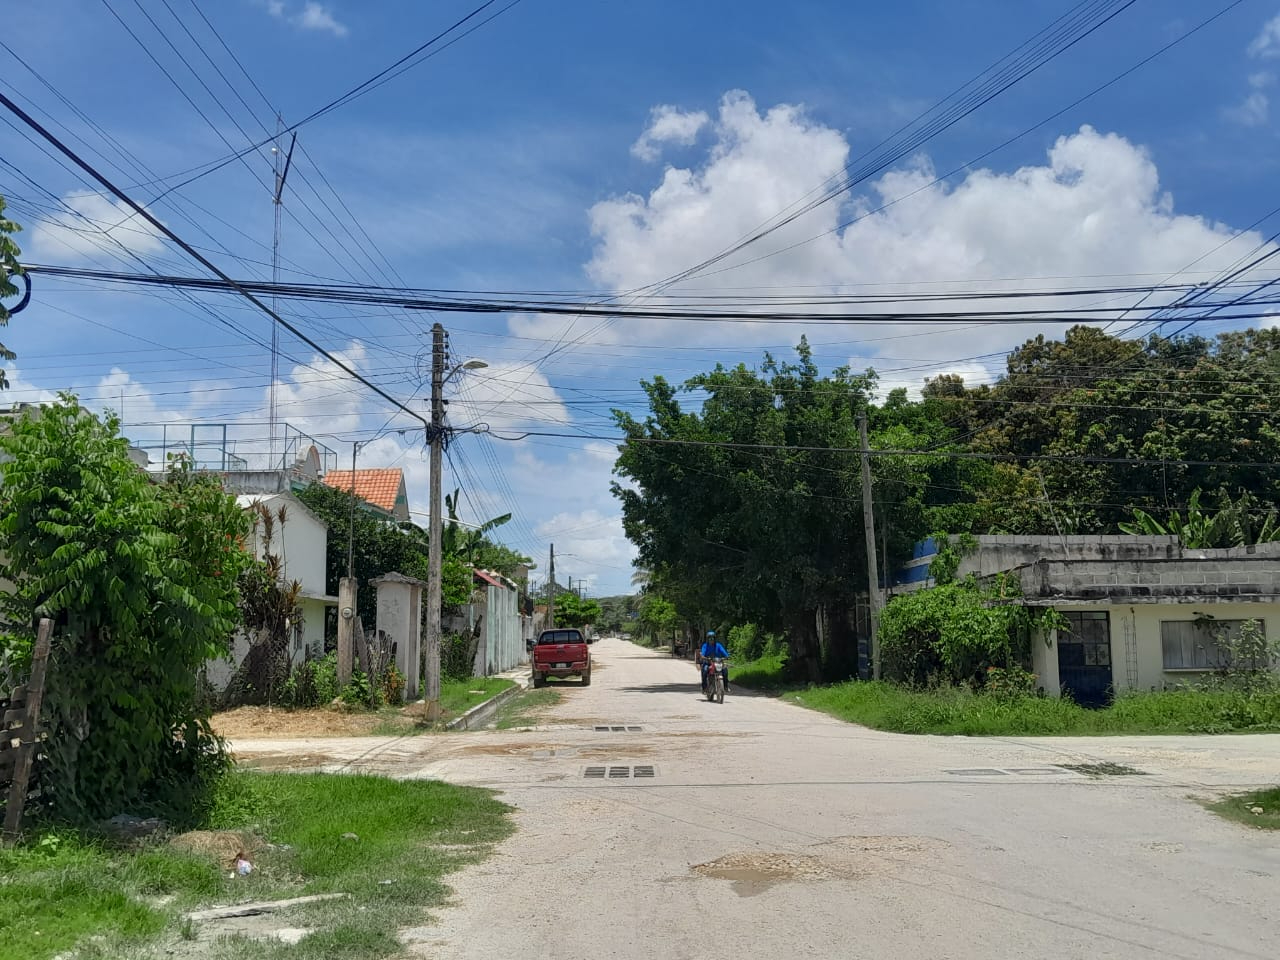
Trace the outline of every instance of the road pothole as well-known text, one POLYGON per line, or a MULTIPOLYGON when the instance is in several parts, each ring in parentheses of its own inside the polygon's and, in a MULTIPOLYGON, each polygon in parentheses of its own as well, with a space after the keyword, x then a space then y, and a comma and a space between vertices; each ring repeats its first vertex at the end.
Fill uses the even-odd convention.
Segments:
POLYGON ((822 858, 810 855, 775 853, 742 853, 728 855, 709 862, 693 866, 692 870, 701 877, 730 881, 734 892, 741 896, 754 896, 764 892, 776 884, 787 882, 810 882, 830 879, 835 876, 829 863, 822 858))
POLYGON ((729 881, 735 894, 745 897, 759 895, 777 884, 834 881, 853 881, 888 872, 911 861, 933 856, 948 846, 947 842, 928 837, 867 835, 835 837, 810 846, 811 853, 773 852, 735 853, 692 867, 692 871, 699 877, 729 881))

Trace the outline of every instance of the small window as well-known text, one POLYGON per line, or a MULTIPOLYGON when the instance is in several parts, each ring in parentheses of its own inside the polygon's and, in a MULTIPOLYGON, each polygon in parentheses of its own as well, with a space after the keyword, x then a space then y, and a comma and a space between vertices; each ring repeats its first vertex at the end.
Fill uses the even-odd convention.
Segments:
POLYGON ((553 644, 580 643, 584 642, 581 632, 575 629, 566 629, 562 630, 544 631, 539 638, 538 642, 541 644, 553 644))
MULTIPOLYGON (((1182 621, 1161 621, 1161 635, 1164 670, 1199 670, 1212 671, 1230 666, 1230 641, 1235 640, 1248 620, 1228 620, 1205 619, 1182 621)), ((1255 621, 1260 630, 1266 631, 1262 621, 1255 621)))

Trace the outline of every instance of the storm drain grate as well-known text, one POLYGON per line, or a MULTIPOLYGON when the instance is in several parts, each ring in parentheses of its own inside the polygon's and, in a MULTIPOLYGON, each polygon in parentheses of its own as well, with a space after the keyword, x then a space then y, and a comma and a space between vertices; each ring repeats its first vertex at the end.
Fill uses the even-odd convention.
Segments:
POLYGON ((629 725, 598 725, 593 728, 595 732, 642 732, 643 728, 641 726, 629 725))
POLYGON ((584 778, 598 780, 647 779, 656 778, 656 767, 652 765, 638 765, 633 767, 622 765, 612 765, 608 766, 590 766, 583 769, 584 778))

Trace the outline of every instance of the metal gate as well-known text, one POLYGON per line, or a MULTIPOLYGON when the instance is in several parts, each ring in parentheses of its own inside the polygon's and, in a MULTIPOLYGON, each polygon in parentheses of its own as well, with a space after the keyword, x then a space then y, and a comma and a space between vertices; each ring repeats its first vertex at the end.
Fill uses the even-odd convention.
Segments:
POLYGON ((1105 612, 1063 611, 1069 626, 1067 630, 1058 630, 1058 653, 1059 681, 1063 694, 1069 694, 1076 703, 1088 707, 1101 707, 1107 705, 1113 697, 1113 682, 1109 614, 1105 612))

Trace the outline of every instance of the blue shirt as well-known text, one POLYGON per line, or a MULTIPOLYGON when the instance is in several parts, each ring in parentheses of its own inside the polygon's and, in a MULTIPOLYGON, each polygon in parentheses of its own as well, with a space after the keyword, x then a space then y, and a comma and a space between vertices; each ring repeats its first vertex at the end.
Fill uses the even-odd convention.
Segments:
POLYGON ((701 651, 701 656, 705 658, 715 658, 728 659, 728 654, 726 648, 718 641, 707 641, 702 644, 701 651))

